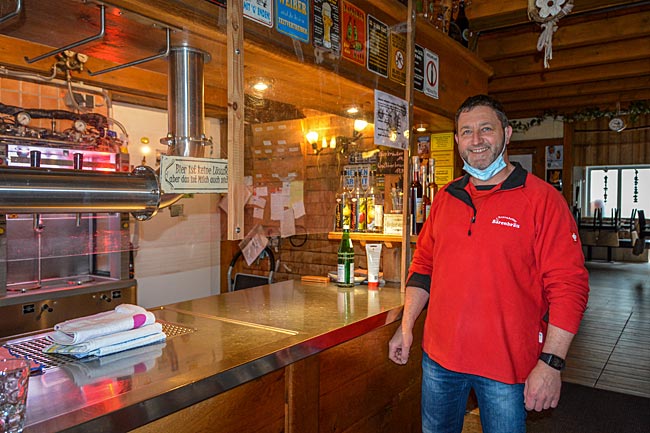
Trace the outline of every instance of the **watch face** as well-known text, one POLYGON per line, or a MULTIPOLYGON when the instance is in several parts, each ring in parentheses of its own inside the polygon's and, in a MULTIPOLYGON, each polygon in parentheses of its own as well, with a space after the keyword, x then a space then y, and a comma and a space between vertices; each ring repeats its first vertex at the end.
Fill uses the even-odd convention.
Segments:
POLYGON ((625 128, 625 124, 623 120, 620 118, 615 117, 610 120, 609 124, 609 128, 613 131, 619 132, 623 130, 625 128))

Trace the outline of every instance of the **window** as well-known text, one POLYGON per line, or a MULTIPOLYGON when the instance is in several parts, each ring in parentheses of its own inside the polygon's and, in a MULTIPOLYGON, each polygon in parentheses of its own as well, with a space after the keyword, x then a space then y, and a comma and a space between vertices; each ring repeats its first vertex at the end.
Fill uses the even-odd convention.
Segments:
POLYGON ((587 215, 593 215, 595 207, 604 207, 603 217, 611 217, 614 209, 621 209, 621 218, 629 218, 633 209, 643 209, 650 212, 650 166, 626 166, 622 167, 591 167, 587 169, 587 184, 588 198, 587 215))

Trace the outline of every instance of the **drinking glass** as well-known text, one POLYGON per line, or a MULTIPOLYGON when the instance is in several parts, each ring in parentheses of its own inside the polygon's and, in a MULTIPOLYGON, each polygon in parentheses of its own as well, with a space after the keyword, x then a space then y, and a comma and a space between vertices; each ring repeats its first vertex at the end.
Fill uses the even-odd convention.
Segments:
POLYGON ((29 361, 25 359, 13 358, 0 359, 0 433, 19 433, 23 431, 29 376, 29 361))

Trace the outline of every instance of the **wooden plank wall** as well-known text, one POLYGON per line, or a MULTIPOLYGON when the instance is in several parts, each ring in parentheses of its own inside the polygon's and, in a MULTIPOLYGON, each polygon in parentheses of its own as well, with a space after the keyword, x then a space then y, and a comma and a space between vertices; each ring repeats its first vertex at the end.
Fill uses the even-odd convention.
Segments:
POLYGON ((583 166, 621 165, 642 164, 650 164, 650 115, 641 115, 635 122, 631 122, 626 117, 622 116, 626 121, 628 127, 619 133, 608 130, 608 123, 610 119, 605 117, 595 120, 583 122, 575 122, 574 127, 574 166, 583 166))

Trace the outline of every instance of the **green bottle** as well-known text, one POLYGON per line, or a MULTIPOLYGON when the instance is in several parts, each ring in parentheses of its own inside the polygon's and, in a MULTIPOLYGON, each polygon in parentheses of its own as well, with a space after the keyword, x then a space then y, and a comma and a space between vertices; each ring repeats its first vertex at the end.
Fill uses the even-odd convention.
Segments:
POLYGON ((354 287, 354 250, 349 231, 349 225, 343 225, 343 232, 337 255, 338 259, 337 261, 338 265, 337 270, 337 286, 342 287, 354 287))

